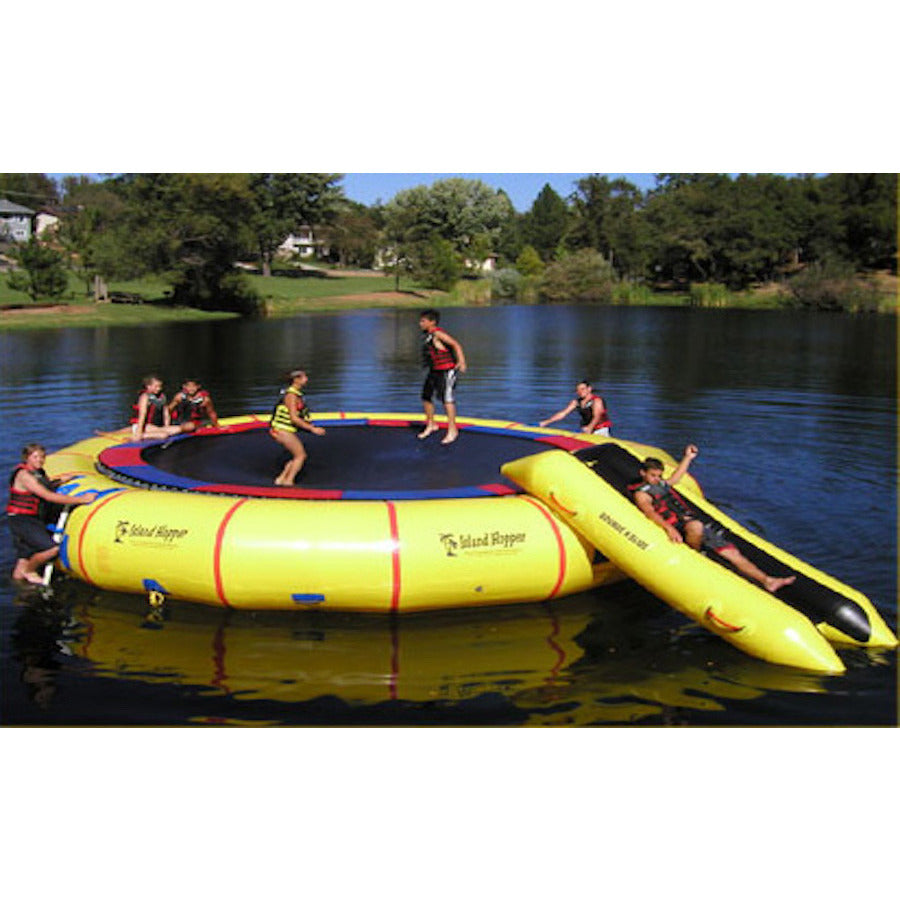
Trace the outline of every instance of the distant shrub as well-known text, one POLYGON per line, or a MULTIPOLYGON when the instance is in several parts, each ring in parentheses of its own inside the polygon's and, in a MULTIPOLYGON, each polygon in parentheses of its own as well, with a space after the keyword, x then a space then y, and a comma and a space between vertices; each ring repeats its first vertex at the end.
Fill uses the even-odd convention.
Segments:
POLYGON ((448 301, 451 305, 482 306, 489 305, 492 301, 492 278, 463 278, 455 283, 448 294, 448 301))
POLYGON ((716 307, 720 308, 728 306, 732 294, 724 284, 714 283, 691 283, 687 301, 688 305, 698 307, 716 307))
POLYGON ((462 264, 451 243, 447 240, 435 237, 431 240, 420 245, 416 257, 414 271, 416 278, 426 287, 449 292, 462 275, 462 264))
POLYGON ((790 279, 788 284, 791 294, 789 305, 808 309, 861 312, 878 310, 880 303, 880 297, 875 285, 858 277, 850 265, 837 260, 830 260, 811 265, 790 279))
POLYGON ((611 301, 616 277, 613 268, 599 252, 589 249, 581 249, 562 258, 546 267, 537 289, 542 299, 548 302, 584 302, 607 303, 611 301))
POLYGON ((617 305, 655 305, 658 301, 658 297, 646 284, 637 284, 625 281, 614 284, 612 291, 612 304, 617 305))
POLYGON ((26 293, 35 302, 46 299, 57 299, 64 294, 68 286, 68 280, 62 255, 33 236, 29 241, 13 248, 9 254, 19 268, 14 268, 7 277, 7 282, 10 289, 26 293))
POLYGON ((495 303, 514 303, 518 301, 524 277, 518 270, 510 268, 503 268, 491 273, 491 301, 495 303))
POLYGON ((235 312, 243 316, 252 317, 265 315, 266 307, 258 293, 243 274, 236 272, 220 272, 208 267, 204 269, 197 269, 183 274, 173 282, 172 301, 175 305, 191 306, 200 309, 235 312))
POLYGON ((515 264, 515 268, 521 275, 528 276, 541 275, 545 269, 545 265, 536 249, 530 245, 526 245, 522 250, 516 260, 515 264))

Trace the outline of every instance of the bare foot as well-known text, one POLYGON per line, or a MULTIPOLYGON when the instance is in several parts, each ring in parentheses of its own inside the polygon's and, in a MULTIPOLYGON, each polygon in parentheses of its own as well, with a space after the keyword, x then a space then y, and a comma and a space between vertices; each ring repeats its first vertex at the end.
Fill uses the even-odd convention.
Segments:
POLYGON ((453 443, 458 437, 458 431, 451 432, 449 430, 445 438, 440 442, 445 445, 453 443))
POLYGON ((771 592, 777 592, 780 588, 793 583, 796 579, 796 576, 784 577, 778 577, 768 576, 765 581, 764 585, 767 590, 771 592))
POLYGON ((431 425, 426 427, 423 431, 419 433, 417 437, 421 440, 426 438, 438 430, 437 426, 431 425))

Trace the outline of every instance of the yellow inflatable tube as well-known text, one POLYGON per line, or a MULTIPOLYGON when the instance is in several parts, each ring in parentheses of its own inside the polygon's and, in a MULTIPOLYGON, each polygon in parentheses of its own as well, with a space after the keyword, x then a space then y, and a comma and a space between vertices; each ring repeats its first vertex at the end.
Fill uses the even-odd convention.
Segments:
POLYGON ((695 490, 683 484, 678 487, 700 509, 715 513, 716 520, 807 579, 813 592, 822 586, 840 596, 858 617, 867 618, 868 640, 854 640, 835 627, 813 621, 797 609, 684 544, 673 544, 662 529, 648 519, 633 503, 576 457, 553 449, 503 465, 503 474, 546 502, 563 521, 576 530, 633 579, 690 618, 751 655, 775 663, 822 672, 843 672, 845 667, 825 637, 834 637, 841 643, 855 643, 876 647, 896 646, 896 640, 867 597, 758 538, 723 516, 695 490))
MULTIPOLYGON (((595 564, 595 549, 575 531, 562 525, 541 501, 527 495, 425 500, 287 500, 156 490, 124 485, 95 470, 96 459, 104 449, 131 439, 123 432, 80 442, 47 458, 48 473, 79 472, 73 492, 100 491, 94 503, 73 508, 65 524, 58 566, 76 578, 106 590, 162 595, 214 605, 252 609, 291 609, 313 606, 352 611, 389 612, 541 601, 584 590, 624 576, 607 560, 595 564)), ((256 416, 222 420, 226 425, 255 420, 256 416)))
POLYGON ((664 531, 644 516, 636 506, 569 453, 550 451, 511 462, 502 468, 504 474, 536 496, 543 498, 560 518, 587 539, 628 575, 691 619, 751 655, 775 663, 823 672, 838 673, 846 669, 834 650, 806 616, 684 544, 671 543, 664 531))

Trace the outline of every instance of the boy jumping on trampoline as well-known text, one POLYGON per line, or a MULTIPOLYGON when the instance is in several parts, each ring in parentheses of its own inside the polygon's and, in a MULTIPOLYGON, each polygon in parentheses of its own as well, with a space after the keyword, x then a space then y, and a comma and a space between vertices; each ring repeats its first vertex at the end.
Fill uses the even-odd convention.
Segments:
POLYGON ((439 429, 434 420, 435 411, 434 398, 436 393, 443 403, 447 417, 447 433, 441 443, 450 444, 457 439, 455 387, 459 373, 465 373, 467 369, 465 355, 462 345, 445 331, 438 327, 440 316, 436 310, 427 310, 420 315, 419 325, 423 339, 423 357, 429 369, 422 390, 421 397, 426 418, 425 427, 418 437, 424 439, 439 429))

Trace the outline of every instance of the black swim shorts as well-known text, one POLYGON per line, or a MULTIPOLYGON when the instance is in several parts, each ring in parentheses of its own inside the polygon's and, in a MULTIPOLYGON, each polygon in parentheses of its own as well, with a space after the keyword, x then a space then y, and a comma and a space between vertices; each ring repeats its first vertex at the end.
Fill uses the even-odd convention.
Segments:
POLYGON ((429 371, 422 389, 421 400, 432 403, 435 393, 444 405, 455 403, 455 388, 457 380, 457 368, 445 370, 429 371))
POLYGON ((32 515, 9 515, 8 520, 18 556, 23 559, 56 546, 54 539, 43 521, 32 515))

